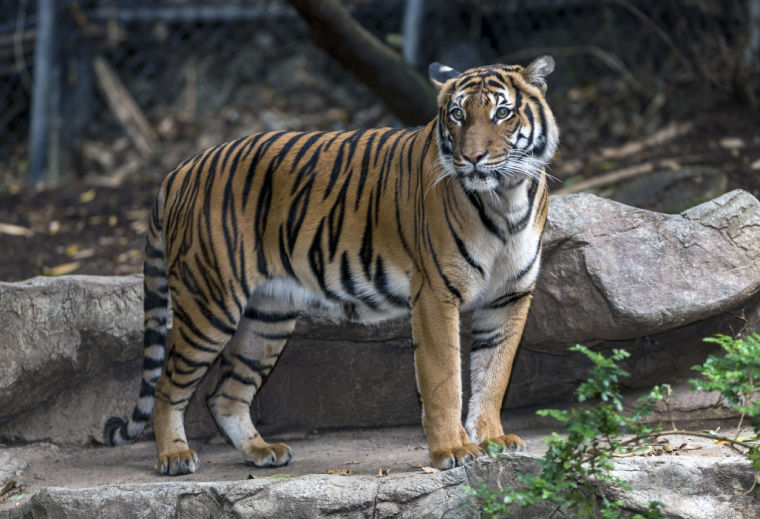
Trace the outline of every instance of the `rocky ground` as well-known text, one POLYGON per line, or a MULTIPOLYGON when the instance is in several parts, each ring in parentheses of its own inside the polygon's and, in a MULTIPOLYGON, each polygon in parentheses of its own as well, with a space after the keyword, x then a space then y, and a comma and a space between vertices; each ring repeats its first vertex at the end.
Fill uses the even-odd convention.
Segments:
MULTIPOLYGON (((388 500, 386 507, 402 505, 408 513, 417 510, 415 503, 446 487, 438 481, 446 475, 429 466, 424 436, 418 426, 324 433, 284 438, 293 449, 294 459, 289 466, 273 469, 259 469, 242 464, 236 451, 219 438, 194 443, 203 463, 198 473, 172 478, 161 476, 151 468, 155 460, 154 444, 150 440, 119 447, 62 447, 44 442, 26 446, 10 446, 0 450, 0 480, 18 481, 17 486, 0 496, 0 517, 36 516, 43 510, 52 515, 63 512, 72 517, 87 517, 82 513, 86 505, 100 517, 117 517, 113 507, 127 514, 144 510, 140 495, 147 492, 153 506, 180 507, 181 499, 171 495, 175 484, 212 482, 216 485, 226 485, 222 496, 231 493, 233 488, 251 498, 257 493, 246 489, 251 479, 275 485, 290 480, 291 490, 281 490, 285 495, 299 501, 301 507, 288 510, 296 516, 308 517, 303 510, 321 517, 326 508, 338 509, 341 502, 352 504, 367 484, 388 482, 405 488, 405 497, 396 496, 388 500), (320 477, 318 485, 323 495, 313 496, 303 490, 314 484, 312 477, 320 477), (63 487, 39 494, 32 500, 34 493, 48 487, 63 487), (130 485, 139 483, 162 483, 168 486, 130 485)), ((726 448, 702 437, 674 436, 662 439, 641 458, 644 464, 670 464, 669 478, 691 478, 690 485, 695 488, 711 485, 736 485, 734 495, 708 492, 697 498, 688 495, 695 491, 681 488, 687 497, 680 510, 703 506, 706 513, 722 513, 733 498, 735 505, 750 506, 741 499, 743 481, 729 467, 742 467, 747 463, 726 448), (723 467, 722 473, 710 474, 710 467, 723 467), (701 475, 688 475, 696 469, 701 475)), ((540 439, 551 431, 535 430, 524 436, 531 457, 541 455, 546 448, 540 439)), ((450 482, 449 495, 435 501, 451 501, 452 517, 467 516, 466 511, 455 506, 467 497, 450 482)), ((337 516, 364 516, 359 505, 352 510, 342 509, 337 516)), ((459 480, 461 469, 447 475, 457 484, 471 484, 467 478, 459 480)), ((643 501, 646 496, 639 487, 627 499, 643 501)), ((681 517, 728 517, 721 515, 677 515, 681 517)), ((621 463, 618 470, 630 472, 632 465, 621 463)), ((673 486, 667 481, 663 481, 659 493, 673 486)), ((200 517, 200 506, 194 513, 182 517, 200 517)), ((669 502, 672 512, 680 508, 669 502)), ((261 504, 250 507, 261 512, 261 504)), ((667 496, 654 496, 668 502, 667 496)), ((439 513, 432 506, 429 513, 439 513)), ((532 457, 525 460, 530 466, 532 457)), ((161 517, 170 515, 156 512, 161 517)))

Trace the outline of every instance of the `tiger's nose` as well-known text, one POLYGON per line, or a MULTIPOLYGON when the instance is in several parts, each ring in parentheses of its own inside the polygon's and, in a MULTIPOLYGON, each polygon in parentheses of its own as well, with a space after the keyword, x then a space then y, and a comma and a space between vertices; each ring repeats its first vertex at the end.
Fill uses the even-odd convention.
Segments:
POLYGON ((473 164, 476 164, 480 158, 481 158, 485 155, 484 151, 477 150, 479 151, 467 152, 462 152, 462 155, 467 159, 473 164))

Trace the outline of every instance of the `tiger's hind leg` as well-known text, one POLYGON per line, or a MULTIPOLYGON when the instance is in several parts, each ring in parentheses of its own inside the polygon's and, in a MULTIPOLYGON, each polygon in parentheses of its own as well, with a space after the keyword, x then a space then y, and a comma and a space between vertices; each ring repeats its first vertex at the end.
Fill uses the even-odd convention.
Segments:
POLYGON ((250 407, 256 393, 276 363, 282 350, 295 327, 296 315, 287 304, 268 298, 256 297, 249 306, 240 322, 236 333, 222 354, 220 367, 207 398, 207 403, 219 428, 242 454, 245 461, 258 467, 284 466, 292 459, 291 449, 284 443, 269 444, 261 437, 251 420, 250 407))
POLYGON ((200 464, 197 454, 189 448, 184 427, 184 417, 185 411, 197 386, 233 334, 236 323, 227 323, 217 318, 207 322, 204 318, 191 319, 187 315, 204 315, 200 313, 188 313, 175 296, 174 301, 174 316, 169 353, 165 370, 159 379, 156 388, 156 398, 154 412, 154 429, 158 454, 157 470, 163 474, 175 475, 195 472, 200 464))

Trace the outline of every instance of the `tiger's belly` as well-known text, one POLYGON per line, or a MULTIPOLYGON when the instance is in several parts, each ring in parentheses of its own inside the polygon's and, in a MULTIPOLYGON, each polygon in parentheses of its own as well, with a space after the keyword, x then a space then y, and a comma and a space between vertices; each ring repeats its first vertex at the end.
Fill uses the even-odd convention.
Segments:
MULTIPOLYGON (((251 304, 261 297, 272 298, 282 302, 287 302, 292 310, 317 319, 339 322, 347 322, 367 324, 376 324, 408 316, 411 311, 407 300, 403 305, 398 299, 393 303, 384 300, 383 295, 371 285, 359 286, 358 289, 362 291, 362 300, 354 298, 328 298, 318 286, 311 286, 291 277, 280 277, 269 280, 257 288, 252 295, 251 304)), ((392 278, 395 293, 408 294, 409 280, 400 276, 392 278)))

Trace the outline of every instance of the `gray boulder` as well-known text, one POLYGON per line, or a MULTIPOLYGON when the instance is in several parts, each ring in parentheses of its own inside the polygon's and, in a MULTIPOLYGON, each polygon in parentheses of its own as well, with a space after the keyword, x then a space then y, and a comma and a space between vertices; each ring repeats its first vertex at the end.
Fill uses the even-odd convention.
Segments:
POLYGON ((31 441, 49 438, 58 441, 86 442, 91 437, 99 437, 105 401, 119 402, 119 394, 132 385, 141 339, 142 280, 137 276, 116 277, 71 276, 58 278, 38 278, 16 283, 0 283, 0 431, 0 439, 31 441))
POLYGON ((736 190, 677 215, 669 215, 642 210, 586 194, 552 197, 545 239, 542 271, 524 339, 528 344, 558 344, 596 340, 621 340, 650 335, 718 315, 736 307, 760 291, 760 202, 748 193, 736 190))

